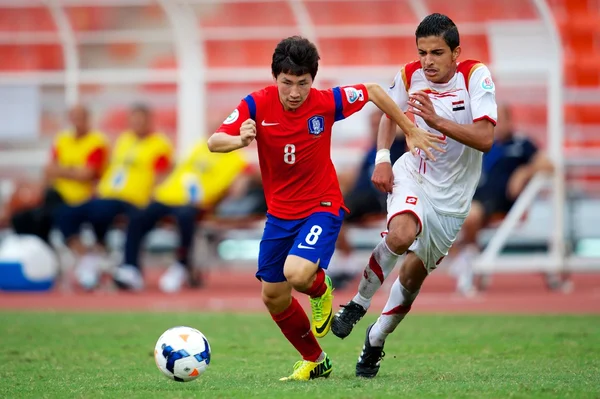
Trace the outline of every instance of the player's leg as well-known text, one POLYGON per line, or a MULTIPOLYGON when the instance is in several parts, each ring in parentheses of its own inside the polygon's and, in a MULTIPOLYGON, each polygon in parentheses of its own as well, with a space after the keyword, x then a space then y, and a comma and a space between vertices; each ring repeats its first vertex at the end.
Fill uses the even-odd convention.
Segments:
POLYGON ((368 309, 372 298, 396 265, 399 256, 407 251, 422 230, 423 201, 419 199, 407 185, 399 185, 394 187, 394 192, 390 197, 388 203, 388 232, 373 251, 359 283, 358 292, 351 301, 342 307, 334 317, 332 328, 333 333, 340 338, 344 338, 350 334, 353 328, 364 315, 368 309))
POLYGON ((393 332, 409 311, 419 292, 421 286, 427 276, 427 271, 422 262, 414 253, 409 252, 401 265, 399 276, 394 283, 390 291, 388 300, 378 320, 367 328, 364 344, 356 366, 356 376, 370 378, 375 377, 380 367, 380 363, 385 354, 383 350, 386 337, 393 332))
POLYGON ((324 212, 315 213, 306 219, 299 231, 284 266, 284 273, 287 280, 295 290, 304 293, 310 297, 312 316, 312 330, 315 336, 319 338, 323 337, 329 332, 333 315, 333 287, 330 277, 326 275, 325 271, 328 267, 335 248, 335 244, 341 227, 345 212, 341 209, 338 215, 324 212))
POLYGON ((120 288, 128 290, 138 291, 144 289, 144 283, 139 257, 141 246, 145 236, 154 227, 157 222, 168 213, 168 207, 156 202, 152 202, 148 207, 137 212, 132 212, 129 218, 126 233, 124 256, 124 262, 115 271, 113 278, 116 285, 120 288))
POLYGON ((197 216, 199 211, 197 207, 193 206, 181 206, 179 207, 169 207, 171 212, 176 218, 179 235, 179 246, 177 250, 177 261, 168 268, 167 272, 162 275, 159 281, 159 286, 162 291, 171 293, 177 292, 188 282, 191 284, 193 277, 193 268, 190 257, 193 252, 193 247, 194 237, 196 230, 197 216))
POLYGON ((388 335, 392 333, 401 321, 405 318, 417 296, 425 279, 445 257, 456 238, 465 219, 437 214, 428 204, 425 208, 424 230, 418 241, 414 242, 401 266, 399 276, 393 285, 390 291, 388 300, 378 320, 368 328, 363 348, 356 366, 356 376, 371 378, 377 374, 380 366, 380 362, 384 355, 383 351, 384 343, 388 335))
POLYGON ((310 322, 304 310, 296 299, 291 295, 292 287, 284 276, 283 267, 301 224, 296 221, 285 221, 268 215, 262 239, 260 244, 257 277, 262 283, 262 299, 273 319, 279 327, 286 338, 302 356, 302 361, 296 363, 293 374, 284 379, 299 380, 307 380, 315 378, 328 376, 331 372, 331 362, 320 346, 311 330, 310 322))
POLYGON ((94 254, 89 254, 87 248, 80 238, 80 231, 83 224, 92 210, 94 199, 77 206, 69 206, 65 205, 58 210, 57 215, 56 223, 63 237, 65 243, 77 259, 77 264, 74 271, 75 277, 80 286, 87 290, 94 289, 98 283, 99 277, 97 262, 98 260, 94 254))

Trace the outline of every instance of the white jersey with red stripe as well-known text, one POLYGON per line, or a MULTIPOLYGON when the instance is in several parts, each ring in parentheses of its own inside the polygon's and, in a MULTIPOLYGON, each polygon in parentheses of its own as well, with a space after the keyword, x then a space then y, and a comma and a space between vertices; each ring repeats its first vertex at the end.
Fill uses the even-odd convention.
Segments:
MULTIPOLYGON (((460 124, 471 124, 478 120, 487 119, 495 125, 497 118, 497 107, 495 99, 495 89, 490 72, 486 66, 478 61, 467 60, 459 63, 455 74, 448 83, 436 84, 428 81, 418 61, 406 64, 396 76, 388 93, 403 111, 407 111, 409 95, 417 91, 424 91, 429 94, 437 114, 442 117, 460 124)), ((466 216, 470 209, 470 204, 479 180, 482 164, 482 152, 467 146, 446 136, 447 143, 442 145, 446 153, 434 152, 437 161, 426 160, 425 154, 419 151, 414 157, 410 152, 405 153, 394 165, 394 174, 405 172, 416 182, 418 187, 431 203, 435 210, 443 214, 455 216, 466 216)), ((426 131, 443 134, 428 126, 421 117, 415 116, 415 124, 426 131)))

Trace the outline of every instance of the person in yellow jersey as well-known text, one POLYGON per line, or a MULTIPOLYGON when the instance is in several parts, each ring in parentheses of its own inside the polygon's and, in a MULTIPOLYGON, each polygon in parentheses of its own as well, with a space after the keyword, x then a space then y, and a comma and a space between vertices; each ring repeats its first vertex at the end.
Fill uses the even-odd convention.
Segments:
POLYGON ((94 289, 99 281, 102 255, 96 251, 88 251, 79 238, 80 229, 83 223, 90 223, 94 229, 98 243, 103 244, 106 233, 117 216, 124 215, 130 220, 135 214, 147 206, 150 200, 155 184, 161 181, 171 168, 172 144, 166 136, 152 130, 152 117, 150 109, 143 105, 137 105, 132 108, 129 121, 131 128, 119 136, 113 148, 108 168, 98 184, 96 197, 76 207, 63 208, 58 219, 58 225, 68 246, 79 258, 75 273, 78 282, 84 289, 94 289))
POLYGON ((33 209, 24 210, 13 215, 11 219, 12 227, 16 234, 25 234, 36 235, 47 243, 56 213, 63 206, 76 206, 89 200, 92 196, 98 179, 101 175, 105 168, 109 152, 108 140, 101 132, 91 129, 89 122, 89 111, 82 105, 75 105, 69 111, 69 118, 72 128, 60 132, 54 139, 50 160, 44 171, 46 188, 41 205, 33 209))
POLYGON ((139 259, 140 247, 145 236, 164 216, 172 216, 176 219, 180 238, 180 244, 177 254, 177 261, 168 268, 159 281, 159 288, 165 292, 178 292, 183 285, 193 280, 191 258, 194 237, 198 217, 211 208, 221 199, 246 166, 246 162, 241 154, 234 152, 221 154, 210 152, 205 140, 201 140, 164 181, 154 191, 153 200, 145 210, 136 214, 130 221, 127 229, 124 264, 117 269, 114 276, 114 281, 120 288, 136 291, 143 289, 144 285, 139 259))

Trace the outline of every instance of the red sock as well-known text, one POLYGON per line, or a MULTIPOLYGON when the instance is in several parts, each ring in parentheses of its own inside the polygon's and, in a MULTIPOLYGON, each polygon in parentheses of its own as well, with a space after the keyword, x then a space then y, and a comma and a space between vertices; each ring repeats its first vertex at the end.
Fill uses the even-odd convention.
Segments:
POLYGON ((316 273, 315 279, 312 285, 309 289, 303 292, 312 298, 317 298, 321 296, 326 292, 327 288, 325 281, 325 273, 323 269, 319 268, 316 273))
POLYGON ((296 299, 293 297, 290 306, 283 312, 275 315, 271 314, 272 318, 280 328, 283 334, 302 356, 304 360, 315 362, 321 354, 322 350, 311 330, 310 322, 304 310, 296 299))

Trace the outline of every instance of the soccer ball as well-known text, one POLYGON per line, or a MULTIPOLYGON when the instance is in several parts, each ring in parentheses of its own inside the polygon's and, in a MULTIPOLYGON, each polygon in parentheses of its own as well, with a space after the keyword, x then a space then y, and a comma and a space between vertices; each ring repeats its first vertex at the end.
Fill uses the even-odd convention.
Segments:
POLYGON ((177 326, 166 331, 161 335, 156 344, 154 353, 156 364, 160 371, 169 378, 179 382, 186 382, 194 380, 204 373, 210 362, 211 354, 210 346, 206 337, 198 330, 190 327, 182 326, 177 326))

